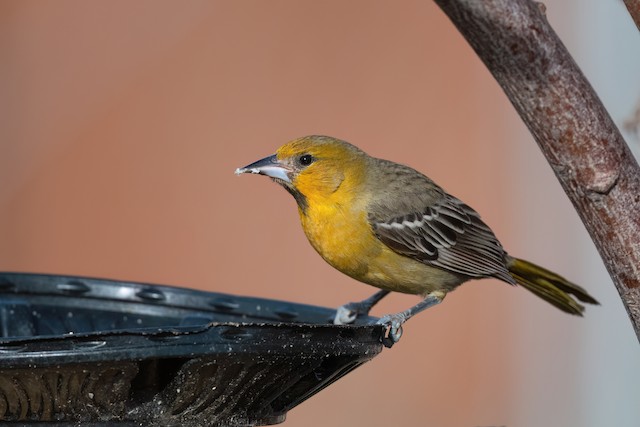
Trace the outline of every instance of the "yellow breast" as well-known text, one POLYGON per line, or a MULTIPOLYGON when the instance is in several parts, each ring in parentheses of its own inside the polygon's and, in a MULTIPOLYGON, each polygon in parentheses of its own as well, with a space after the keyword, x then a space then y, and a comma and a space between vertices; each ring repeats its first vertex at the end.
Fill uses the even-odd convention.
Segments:
POLYGON ((311 205, 306 212, 300 215, 303 228, 308 239, 317 252, 332 266, 346 274, 359 280, 363 280, 369 268, 370 260, 378 255, 381 249, 376 246, 364 212, 356 213, 341 208, 321 205, 311 205))
POLYGON ((303 228, 308 239, 317 252, 333 267, 357 280, 380 288, 398 292, 417 294, 425 294, 437 289, 454 287, 458 279, 443 270, 429 266, 405 256, 400 255, 390 249, 375 236, 367 219, 366 210, 347 209, 340 205, 312 203, 305 212, 299 211, 303 228))

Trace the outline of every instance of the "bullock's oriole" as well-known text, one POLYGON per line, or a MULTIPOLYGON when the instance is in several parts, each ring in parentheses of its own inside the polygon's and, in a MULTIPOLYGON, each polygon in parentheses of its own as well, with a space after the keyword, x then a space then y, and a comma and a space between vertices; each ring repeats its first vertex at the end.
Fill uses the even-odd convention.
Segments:
POLYGON ((312 246, 332 266, 355 279, 382 289, 367 300, 345 305, 338 310, 334 323, 352 323, 358 314, 368 313, 372 306, 391 291, 422 295, 424 300, 403 312, 385 316, 379 321, 388 328, 387 345, 400 339, 402 324, 415 314, 442 301, 447 293, 470 279, 493 277, 513 285, 518 284, 565 312, 580 316, 584 308, 576 299, 587 303, 598 304, 584 289, 560 276, 534 264, 508 255, 492 231, 472 208, 446 192, 429 178, 410 167, 370 156, 349 143, 328 136, 308 136, 286 143, 273 155, 236 170, 236 174, 253 173, 266 175, 285 188, 296 200, 303 229, 312 246))

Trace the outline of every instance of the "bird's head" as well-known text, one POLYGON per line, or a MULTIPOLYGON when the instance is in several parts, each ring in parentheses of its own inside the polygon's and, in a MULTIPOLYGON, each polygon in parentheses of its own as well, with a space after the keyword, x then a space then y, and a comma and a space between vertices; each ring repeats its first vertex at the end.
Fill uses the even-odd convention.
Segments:
POLYGON ((301 209, 305 210, 309 200, 326 201, 343 191, 348 191, 363 178, 365 171, 366 154, 356 147, 344 141, 326 136, 306 136, 289 142, 279 148, 275 154, 236 170, 236 174, 251 173, 269 176, 293 195, 301 209))

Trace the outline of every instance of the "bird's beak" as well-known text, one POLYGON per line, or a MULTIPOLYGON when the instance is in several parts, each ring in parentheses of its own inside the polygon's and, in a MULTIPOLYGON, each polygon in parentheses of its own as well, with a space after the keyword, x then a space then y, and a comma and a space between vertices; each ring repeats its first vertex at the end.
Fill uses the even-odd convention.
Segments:
POLYGON ((235 174, 238 175, 245 173, 260 174, 284 181, 291 184, 291 180, 288 175, 289 170, 280 163, 275 154, 273 155, 257 161, 242 168, 236 169, 235 174))

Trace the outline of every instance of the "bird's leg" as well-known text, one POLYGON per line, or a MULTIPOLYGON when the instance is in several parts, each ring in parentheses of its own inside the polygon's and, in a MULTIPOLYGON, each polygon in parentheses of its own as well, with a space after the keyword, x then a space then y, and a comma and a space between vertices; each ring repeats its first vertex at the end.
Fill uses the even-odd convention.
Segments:
POLYGON ((350 302, 338 308, 334 318, 333 323, 337 325, 348 324, 353 323, 359 315, 367 315, 375 304, 391 292, 386 290, 380 290, 368 298, 359 302, 350 302))
POLYGON ((428 308, 438 304, 443 300, 446 294, 441 291, 434 291, 427 295, 424 299, 414 306, 404 311, 394 314, 387 315, 379 319, 376 323, 387 327, 383 339, 383 344, 389 348, 394 344, 399 341, 402 335, 402 325, 410 318, 416 314, 428 308))

